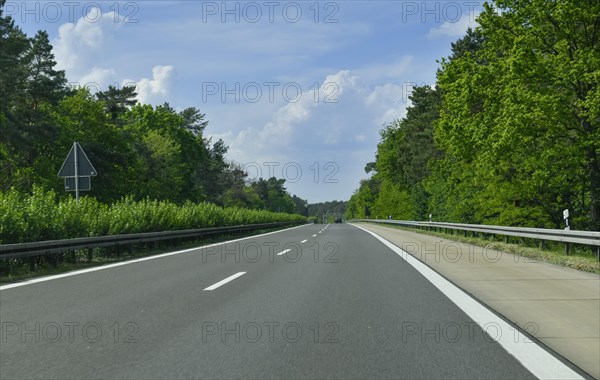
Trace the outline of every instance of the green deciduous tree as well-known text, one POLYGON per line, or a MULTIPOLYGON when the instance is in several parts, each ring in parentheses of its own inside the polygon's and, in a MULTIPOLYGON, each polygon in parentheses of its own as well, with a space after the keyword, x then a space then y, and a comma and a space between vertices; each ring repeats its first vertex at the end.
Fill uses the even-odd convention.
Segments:
POLYGON ((570 208, 574 228, 600 230, 600 95, 598 87, 600 80, 600 1, 575 0, 569 1, 541 0, 498 0, 486 5, 478 18, 478 26, 452 45, 452 55, 441 60, 435 88, 415 88, 406 117, 388 124, 382 132, 375 163, 367 165, 368 171, 375 172, 370 180, 361 182, 360 189, 350 198, 350 213, 363 213, 362 208, 372 207, 379 214, 393 209, 398 202, 411 204, 415 216, 421 220, 430 212, 435 220, 543 227, 562 227, 562 209, 570 208))
POLYGON ((514 1, 497 1, 494 7, 487 4, 479 19, 483 43, 477 51, 460 55, 443 63, 438 81, 443 93, 443 107, 436 134, 437 142, 464 171, 473 173, 460 181, 473 184, 464 194, 473 204, 475 220, 505 224, 545 226, 560 226, 562 208, 570 208, 577 217, 579 228, 600 229, 600 172, 597 159, 599 148, 597 101, 600 58, 597 33, 600 5, 598 1, 580 1, 560 2, 539 0, 526 2, 514 1))

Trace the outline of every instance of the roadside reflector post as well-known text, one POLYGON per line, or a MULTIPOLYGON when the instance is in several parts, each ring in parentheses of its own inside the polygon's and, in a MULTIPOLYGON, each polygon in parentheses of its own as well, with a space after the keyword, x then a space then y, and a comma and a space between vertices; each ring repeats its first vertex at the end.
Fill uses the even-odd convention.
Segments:
MULTIPOLYGON (((563 212, 563 217, 565 222, 565 226, 564 230, 570 230, 569 219, 569 210, 567 209, 566 208, 563 212)), ((570 243, 566 242, 568 243, 565 243, 565 254, 568 256, 570 253, 570 243)))
POLYGON ((567 209, 566 208, 563 212, 563 217, 565 221, 565 230, 570 230, 569 219, 569 210, 567 209))

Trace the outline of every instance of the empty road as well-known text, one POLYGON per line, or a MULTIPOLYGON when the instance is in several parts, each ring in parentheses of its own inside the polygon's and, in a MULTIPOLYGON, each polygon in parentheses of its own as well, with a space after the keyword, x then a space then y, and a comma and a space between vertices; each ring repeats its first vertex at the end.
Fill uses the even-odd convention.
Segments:
POLYGON ((29 283, 4 285, 0 289, 0 378, 76 379, 123 378, 131 379, 186 378, 312 378, 359 379, 369 378, 418 379, 451 378, 471 379, 494 378, 576 378, 580 376, 488 310, 441 279, 433 271, 427 272, 373 235, 349 223, 328 225, 307 225, 202 248, 188 250, 29 283))

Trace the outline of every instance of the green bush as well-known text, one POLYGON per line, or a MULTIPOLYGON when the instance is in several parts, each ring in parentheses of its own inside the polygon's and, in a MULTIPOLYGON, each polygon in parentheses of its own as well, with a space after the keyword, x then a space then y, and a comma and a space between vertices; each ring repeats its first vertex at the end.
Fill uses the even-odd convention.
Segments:
POLYGON ((35 187, 31 195, 26 195, 13 190, 4 193, 0 192, 0 244, 4 244, 83 237, 202 228, 224 226, 305 220, 299 215, 238 208, 224 208, 208 203, 195 204, 191 202, 179 205, 166 201, 159 201, 147 199, 135 202, 132 197, 126 197, 111 205, 105 205, 90 197, 82 197, 78 206, 72 197, 59 197, 56 192, 35 187))

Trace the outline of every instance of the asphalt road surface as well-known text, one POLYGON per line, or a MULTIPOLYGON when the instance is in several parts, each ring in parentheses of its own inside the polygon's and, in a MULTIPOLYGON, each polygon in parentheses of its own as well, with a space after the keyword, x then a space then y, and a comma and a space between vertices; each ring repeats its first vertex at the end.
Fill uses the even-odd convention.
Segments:
MULTIPOLYGON (((536 378, 531 370, 499 343, 497 327, 480 326, 438 288, 394 251, 367 232, 347 224, 308 225, 204 248, 187 251, 28 284, 6 285, 0 288, 0 378, 88 379, 109 378, 147 379, 168 378, 333 378, 340 379, 389 378, 431 379, 536 378)), ((500 331, 506 336, 514 332, 500 331)))

